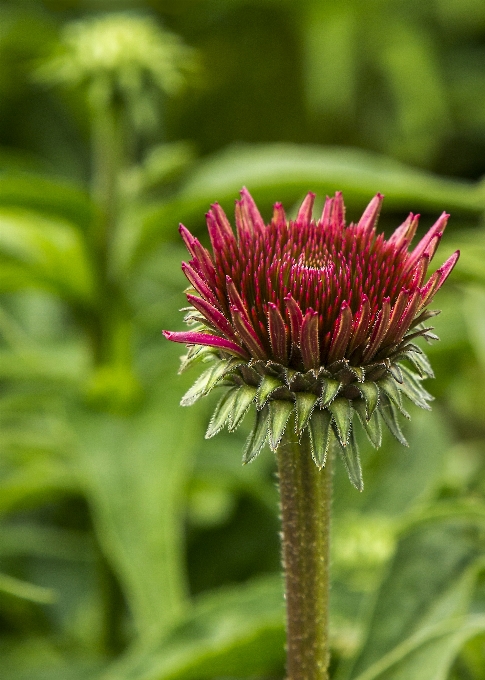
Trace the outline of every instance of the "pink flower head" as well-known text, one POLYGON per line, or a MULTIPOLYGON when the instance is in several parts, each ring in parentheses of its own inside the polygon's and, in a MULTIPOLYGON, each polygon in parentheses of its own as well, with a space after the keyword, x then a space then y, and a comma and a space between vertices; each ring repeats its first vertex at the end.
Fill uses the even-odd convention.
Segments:
POLYGON ((320 220, 312 219, 314 193, 307 194, 295 220, 288 220, 280 203, 275 204, 271 222, 266 225, 248 191, 244 188, 236 205, 236 234, 219 204, 214 204, 206 217, 212 248, 212 254, 182 225, 180 231, 192 259, 181 266, 192 287, 186 296, 204 326, 199 330, 183 332, 163 331, 167 339, 181 343, 210 346, 235 357, 273 362, 298 371, 308 371, 330 366, 343 360, 353 367, 364 367, 392 356, 402 346, 406 333, 431 314, 425 310, 452 270, 459 256, 458 250, 427 280, 427 270, 441 239, 448 217, 444 212, 413 249, 408 250, 417 229, 419 216, 411 214, 389 239, 376 232, 376 224, 383 198, 379 193, 370 202, 358 223, 346 225, 343 199, 340 191, 326 200, 320 220))

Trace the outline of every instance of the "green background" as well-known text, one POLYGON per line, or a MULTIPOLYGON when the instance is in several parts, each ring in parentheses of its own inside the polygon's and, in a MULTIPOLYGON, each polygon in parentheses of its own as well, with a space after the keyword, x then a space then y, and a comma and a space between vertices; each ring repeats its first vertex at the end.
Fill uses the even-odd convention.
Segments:
POLYGON ((249 421, 233 434, 203 440, 214 397, 183 410, 178 403, 198 372, 177 376, 180 347, 162 340, 161 329, 182 330, 185 282, 179 263, 187 257, 176 228, 180 220, 206 242, 204 215, 212 201, 220 201, 232 220, 234 201, 245 184, 267 218, 275 201, 282 201, 291 215, 308 190, 316 191, 320 207, 326 194, 343 190, 349 220, 356 219, 377 190, 386 196, 380 226, 389 234, 411 211, 421 213, 421 234, 445 209, 452 216, 436 260, 437 266, 459 246, 462 254, 454 273, 435 303, 443 311, 434 324, 441 341, 428 349, 437 378, 426 385, 436 398, 431 414, 409 407, 413 419, 404 425, 408 450, 386 437, 380 452, 361 442, 365 489, 361 495, 351 487, 341 466, 336 466, 332 554, 332 677, 341 680, 482 680, 485 674, 485 183, 485 4, 482 0, 279 0, 173 0, 165 2, 7 1, 0 5, 0 678, 9 680, 187 680, 284 677, 284 612, 280 571, 278 503, 273 455, 267 450, 249 467, 240 466, 249 421), (104 71, 85 45, 74 57, 72 43, 78 21, 85 38, 98 18, 106 22, 93 47, 107 55, 120 36, 112 26, 127 26, 131 39, 104 71))

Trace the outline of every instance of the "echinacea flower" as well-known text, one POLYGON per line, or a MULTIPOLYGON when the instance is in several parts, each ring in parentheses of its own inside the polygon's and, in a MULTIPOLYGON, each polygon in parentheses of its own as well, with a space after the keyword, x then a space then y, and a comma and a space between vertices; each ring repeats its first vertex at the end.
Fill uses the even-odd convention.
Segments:
POLYGON ((194 328, 185 332, 163 331, 167 339, 189 345, 181 370, 199 360, 210 364, 183 398, 182 405, 189 405, 218 385, 226 388, 211 420, 206 437, 212 437, 225 425, 232 432, 239 424, 253 402, 256 406, 256 421, 245 448, 243 462, 250 462, 261 450, 267 439, 272 450, 277 449, 292 415, 297 434, 309 431, 313 458, 318 467, 324 467, 330 440, 336 441, 353 485, 362 490, 360 461, 352 425, 355 413, 374 447, 381 444, 381 418, 400 443, 406 444, 398 422, 398 411, 408 418, 401 395, 425 409, 432 398, 422 385, 422 379, 433 376, 429 361, 414 341, 419 335, 429 341, 437 338, 424 323, 438 312, 427 309, 433 298, 451 272, 459 256, 458 250, 426 281, 427 268, 439 244, 449 215, 444 213, 412 250, 408 250, 418 225, 419 216, 411 214, 387 241, 382 234, 376 235, 376 224, 383 198, 379 193, 372 199, 357 224, 345 225, 345 209, 341 192, 326 200, 320 220, 312 219, 314 193, 307 194, 295 220, 287 220, 281 203, 275 204, 271 222, 266 226, 249 192, 243 188, 240 201, 236 201, 236 235, 218 203, 206 214, 212 254, 181 224, 180 231, 192 259, 181 266, 189 282, 187 323, 194 328))

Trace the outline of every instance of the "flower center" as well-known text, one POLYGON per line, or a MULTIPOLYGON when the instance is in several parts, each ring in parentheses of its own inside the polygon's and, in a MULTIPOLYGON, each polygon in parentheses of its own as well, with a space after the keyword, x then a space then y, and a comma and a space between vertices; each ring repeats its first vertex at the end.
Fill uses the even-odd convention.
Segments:
POLYGON ((328 273, 332 272, 335 266, 328 256, 328 254, 310 253, 308 256, 306 253, 302 252, 299 257, 297 262, 292 265, 292 269, 298 271, 305 270, 311 272, 323 272, 328 273))

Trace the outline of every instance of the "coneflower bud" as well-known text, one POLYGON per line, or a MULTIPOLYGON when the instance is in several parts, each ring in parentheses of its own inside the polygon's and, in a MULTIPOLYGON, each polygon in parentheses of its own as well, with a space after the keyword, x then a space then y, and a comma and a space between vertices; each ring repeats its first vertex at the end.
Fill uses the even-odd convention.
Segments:
POLYGON ((315 464, 324 467, 330 440, 336 440, 351 481, 360 491, 363 486, 359 456, 352 421, 359 420, 373 446, 381 446, 381 419, 400 442, 407 445, 398 423, 398 412, 409 418, 403 405, 402 394, 425 410, 432 397, 422 386, 422 380, 433 375, 428 359, 414 342, 419 335, 429 341, 437 338, 425 321, 439 312, 426 309, 456 264, 459 254, 458 250, 426 281, 426 272, 449 218, 444 212, 413 250, 408 249, 417 228, 419 216, 411 214, 388 240, 375 231, 383 196, 375 195, 357 224, 345 225, 345 209, 341 192, 326 200, 320 220, 312 220, 314 194, 308 193, 295 220, 287 220, 281 203, 275 204, 272 221, 266 226, 249 192, 243 188, 240 201, 236 201, 236 235, 219 204, 214 204, 207 215, 212 254, 181 224, 180 231, 192 259, 181 266, 192 287, 186 292, 190 306, 185 320, 194 327, 186 332, 163 331, 167 339, 189 345, 188 354, 183 358, 181 370, 199 360, 210 364, 183 398, 182 405, 190 405, 218 385, 226 388, 209 424, 206 437, 212 437, 225 426, 234 431, 252 404, 256 405, 256 420, 245 447, 243 462, 251 462, 268 440, 271 450, 277 449, 292 415, 298 435, 308 430, 315 464))

